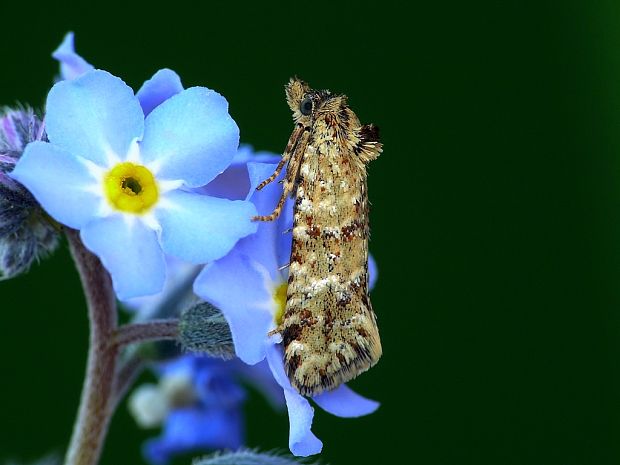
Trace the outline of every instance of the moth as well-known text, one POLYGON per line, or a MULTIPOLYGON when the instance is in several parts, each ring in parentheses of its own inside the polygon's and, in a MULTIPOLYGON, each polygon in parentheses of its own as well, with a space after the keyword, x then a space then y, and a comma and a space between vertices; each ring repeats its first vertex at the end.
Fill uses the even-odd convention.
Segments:
POLYGON ((258 186, 258 191, 276 179, 284 166, 288 163, 283 183, 283 193, 271 215, 254 217, 258 221, 272 221, 278 217, 288 196, 295 195, 292 247, 290 259, 286 306, 281 324, 269 334, 281 334, 284 348, 284 366, 292 385, 303 395, 314 396, 350 380, 374 365, 381 356, 382 351, 376 320, 368 294, 368 251, 369 227, 366 165, 380 154, 382 147, 378 139, 378 129, 373 125, 362 125, 348 105, 346 96, 333 94, 326 90, 313 90, 302 80, 293 77, 285 87, 287 101, 293 113, 295 127, 275 172, 258 186))

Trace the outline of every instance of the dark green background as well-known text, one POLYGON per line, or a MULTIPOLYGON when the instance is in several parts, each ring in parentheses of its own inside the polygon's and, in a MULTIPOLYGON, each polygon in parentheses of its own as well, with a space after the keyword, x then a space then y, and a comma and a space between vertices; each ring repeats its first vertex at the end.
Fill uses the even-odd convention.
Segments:
MULTIPOLYGON (((385 153, 370 167, 372 250, 381 268, 373 299, 384 343, 384 357, 377 367, 352 383, 352 387, 384 404, 376 414, 357 420, 339 419, 318 411, 314 429, 324 442, 323 462, 345 465, 362 463, 584 465, 620 464, 620 4, 616 1, 567 1, 481 1, 417 2, 405 9, 383 1, 346 3, 316 2, 247 3, 195 2, 201 6, 172 2, 164 7, 82 2, 71 7, 1 5, 0 103, 42 104, 57 66, 49 56, 67 30, 75 30, 78 50, 92 63, 122 77, 135 89, 157 69, 168 66, 180 73, 185 85, 206 85, 226 95, 244 140, 259 149, 282 151, 293 126, 283 95, 283 84, 295 73, 317 87, 346 93, 361 120, 381 127, 385 153)), ((67 444, 77 404, 86 356, 87 324, 77 279, 64 249, 26 276, 0 285, 2 372, 0 384, 0 456, 29 459, 67 444)), ((286 448, 288 422, 255 396, 248 407, 248 446, 286 448)), ((103 464, 138 464, 140 440, 152 434, 138 429, 123 405, 113 420, 103 464)))

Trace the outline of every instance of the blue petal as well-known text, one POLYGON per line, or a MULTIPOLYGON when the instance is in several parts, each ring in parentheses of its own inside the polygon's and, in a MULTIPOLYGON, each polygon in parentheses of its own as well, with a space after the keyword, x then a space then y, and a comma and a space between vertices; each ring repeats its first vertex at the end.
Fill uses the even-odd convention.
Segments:
POLYGON ((167 193, 160 201, 162 206, 155 209, 154 213, 162 226, 161 241, 163 250, 168 254, 193 263, 205 263, 220 258, 230 251, 239 239, 255 232, 257 227, 256 223, 251 221, 252 216, 257 213, 252 203, 244 201, 233 201, 176 190, 167 193))
POLYGON ((267 348, 267 359, 274 375, 279 384, 283 387, 289 418, 289 448, 292 453, 297 456, 307 456, 320 453, 322 449, 322 442, 312 433, 311 428, 314 414, 314 410, 306 399, 299 394, 291 385, 284 371, 282 353, 279 346, 272 345, 267 348))
POLYGON ((233 160, 233 164, 234 163, 244 164, 251 161, 265 163, 278 163, 281 158, 281 156, 269 151, 255 151, 251 145, 242 143, 239 147, 237 152, 233 160))
POLYGON ((312 433, 311 429, 314 413, 313 409, 305 398, 300 395, 296 392, 291 390, 284 391, 289 417, 289 450, 296 456, 300 456, 304 457, 320 453, 323 445, 321 441, 312 433))
POLYGON ((196 191, 207 195, 235 200, 239 200, 248 199, 254 188, 250 189, 250 183, 247 162, 251 160, 267 163, 277 162, 279 157, 269 152, 258 152, 254 153, 252 149, 249 145, 245 144, 240 146, 230 166, 222 173, 205 186, 196 189, 196 191))
POLYGON ((282 179, 284 170, 274 181, 266 186, 260 191, 256 191, 257 186, 266 179, 270 177, 275 171, 278 163, 262 163, 249 161, 247 165, 248 176, 250 181, 250 187, 247 198, 252 200, 256 204, 260 215, 266 215, 272 212, 278 200, 282 193, 282 187, 278 181, 282 179))
POLYGON ((234 251, 222 259, 207 265, 198 277, 194 284, 194 292, 203 299, 211 303, 221 310, 229 324, 237 356, 246 363, 254 365, 265 358, 265 346, 269 343, 267 334, 275 325, 273 314, 273 290, 269 288, 267 271, 260 265, 234 251))
POLYGON ((378 278, 378 268, 375 260, 371 253, 370 255, 369 253, 368 260, 368 264, 369 284, 369 288, 371 291, 374 287, 378 278))
POLYGON ((144 452, 148 460, 156 464, 166 464, 174 455, 213 449, 238 449, 243 443, 243 420, 241 412, 237 409, 221 409, 187 408, 172 411, 166 421, 163 434, 160 438, 147 441, 144 452))
MULTIPOLYGON (((289 228, 281 217, 271 222, 257 222, 258 228, 256 234, 241 241, 237 248, 263 265, 269 272, 272 280, 277 281, 283 280, 282 273, 278 270, 289 263, 291 233, 287 232, 289 228), (279 255, 278 248, 283 241, 289 241, 288 254, 284 257, 279 255)), ((254 191, 257 185, 272 174, 275 169, 275 164, 249 162, 247 166, 250 183, 250 192, 248 196, 257 207, 258 213, 262 215, 270 214, 278 200, 282 190, 281 186, 276 182, 260 191, 254 191)))
POLYGON ((124 161, 132 140, 142 137, 144 120, 142 110, 131 89, 120 79, 104 71, 96 70, 87 73, 71 81, 62 81, 53 86, 47 98, 46 113, 46 131, 50 141, 73 154, 90 160, 101 166, 110 166, 110 155, 124 161))
POLYGON ((239 129, 228 113, 228 104, 225 98, 213 91, 199 86, 185 90, 170 98, 153 110, 145 120, 144 139, 140 150, 145 163, 156 161, 160 168, 157 175, 160 179, 183 180, 188 186, 195 187, 205 185, 223 171, 231 162, 237 150, 239 139, 239 129))
MULTIPOLYGON (((257 232, 252 236, 242 241, 239 245, 239 250, 251 257, 265 267, 274 281, 280 278, 277 269, 286 263, 278 263, 277 258, 276 244, 279 237, 284 232, 279 230, 279 221, 271 222, 256 222, 257 228, 257 232)), ((263 173, 271 170, 274 165, 258 163, 248 163, 247 167, 250 180, 250 193, 249 197, 253 197, 253 202, 256 206, 259 214, 265 214, 265 205, 269 204, 269 200, 273 197, 271 191, 262 192, 252 195, 257 184, 264 179, 263 173)))
MULTIPOLYGON (((252 201, 257 207, 259 215, 270 215, 278 202, 282 194, 282 186, 277 181, 283 177, 283 173, 275 180, 260 191, 255 190, 257 186, 274 172, 277 164, 273 164, 250 162, 248 164, 248 172, 250 179, 250 193, 248 194, 252 201)), ((293 206, 294 200, 289 197, 286 201, 278 218, 272 222, 260 223, 264 225, 271 225, 266 228, 273 235, 270 237, 261 238, 260 242, 272 244, 275 249, 274 257, 279 268, 289 263, 290 258, 292 238, 291 229, 293 225, 293 206)), ((258 234, 262 234, 260 225, 258 234)))
POLYGON ((187 354, 159 364, 154 367, 159 376, 181 376, 189 378, 192 378, 197 366, 197 356, 192 354, 187 354))
POLYGON ((74 42, 74 32, 68 32, 60 45, 52 54, 53 58, 60 62, 61 78, 67 80, 74 79, 95 68, 87 62, 79 55, 75 53, 74 42))
POLYGON ((205 406, 216 407, 234 407, 242 404, 245 399, 246 395, 245 391, 234 378, 231 370, 219 369, 215 368, 198 370, 195 374, 195 389, 201 401, 205 406))
MULTIPOLYGON (((289 198, 285 203, 279 219, 279 230, 283 232, 277 236, 276 251, 277 259, 281 266, 285 264, 289 264, 290 260, 292 244, 293 210, 294 199, 289 198)), ((285 276, 285 280, 288 275, 288 268, 282 272, 285 276)))
MULTIPOLYGON (((136 312, 134 319, 137 321, 144 321, 157 318, 157 314, 162 311, 161 306, 164 301, 169 301, 173 296, 177 296, 189 287, 199 272, 199 265, 191 264, 168 255, 165 256, 166 266, 166 280, 162 291, 156 294, 123 301, 123 308, 131 312, 136 312)), ((168 308, 178 304, 178 301, 174 304, 169 304, 168 308)))
POLYGON ((162 289, 165 279, 165 263, 163 254, 157 241, 156 233, 138 220, 129 223, 122 215, 114 215, 90 222, 81 231, 81 237, 86 247, 95 253, 101 260, 106 269, 110 272, 116 293, 121 300, 157 293, 162 289))
POLYGON ((285 372, 284 367, 282 348, 279 344, 272 343, 266 349, 266 356, 272 373, 277 383, 285 390, 294 390, 288 377, 285 372))
POLYGON ((324 392, 312 398, 321 408, 329 413, 340 417, 349 418, 357 417, 367 415, 376 411, 380 404, 377 402, 366 398, 356 393, 347 386, 343 384, 334 390, 324 392))
POLYGON ((144 115, 148 115, 153 109, 168 99, 184 90, 181 80, 177 73, 169 69, 161 69, 155 73, 151 79, 146 81, 138 91, 136 95, 143 109, 144 115))
POLYGON ((196 189, 195 191, 206 195, 234 200, 245 200, 247 196, 249 185, 247 169, 245 164, 231 164, 228 168, 205 186, 196 189))
POLYGON ((269 402, 272 407, 276 410, 282 409, 285 405, 285 401, 282 388, 277 384, 266 360, 264 360, 254 365, 248 365, 244 363, 239 363, 237 370, 245 383, 254 386, 269 402))
MULTIPOLYGON (((284 279, 281 272, 277 269, 289 263, 290 253, 291 233, 284 232, 291 226, 285 226, 287 219, 279 219, 272 222, 255 222, 257 229, 256 233, 241 240, 235 247, 239 252, 248 256, 265 267, 273 281, 280 281, 284 279), (286 255, 279 256, 278 247, 287 248, 286 255)), ((255 192, 255 187, 272 173, 275 169, 275 164, 251 162, 233 170, 236 165, 231 165, 217 180, 221 178, 231 183, 236 182, 245 177, 244 190, 250 189, 248 196, 257 207, 259 214, 265 214, 270 213, 281 194, 281 187, 276 183, 274 189, 272 185, 259 192, 255 192)), ((233 190, 222 182, 219 188, 220 193, 233 190)), ((200 192, 214 192, 210 187, 215 183, 211 182, 206 188, 201 188, 200 192)), ((287 213, 283 217, 288 218, 287 213)))
POLYGON ((26 186, 44 208, 54 219, 72 228, 78 229, 82 227, 96 215, 102 198, 87 190, 98 183, 87 169, 83 161, 54 145, 49 143, 35 141, 28 145, 12 173, 11 176, 26 186))

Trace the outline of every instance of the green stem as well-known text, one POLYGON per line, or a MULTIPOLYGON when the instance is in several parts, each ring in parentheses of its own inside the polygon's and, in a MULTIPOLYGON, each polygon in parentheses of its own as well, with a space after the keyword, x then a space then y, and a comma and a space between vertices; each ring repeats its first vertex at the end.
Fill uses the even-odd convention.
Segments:
POLYGON ((98 258, 86 249, 80 239, 78 231, 68 229, 66 233, 73 258, 80 276, 87 303, 90 328, 90 340, 86 376, 82 392, 80 404, 72 436, 65 460, 65 465, 97 465, 113 411, 112 395, 114 391, 116 367, 118 356, 118 345, 114 343, 117 326, 117 313, 115 297, 110 277, 98 258))

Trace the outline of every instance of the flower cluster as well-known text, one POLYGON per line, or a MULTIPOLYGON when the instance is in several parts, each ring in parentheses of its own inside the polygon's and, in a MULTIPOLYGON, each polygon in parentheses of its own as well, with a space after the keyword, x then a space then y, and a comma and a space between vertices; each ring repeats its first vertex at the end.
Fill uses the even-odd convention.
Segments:
MULTIPOLYGON (((272 173, 281 157, 268 153, 256 153, 248 146, 239 146, 239 130, 222 95, 205 87, 184 88, 178 75, 168 68, 157 71, 136 93, 119 78, 93 66, 76 53, 71 32, 53 54, 60 64, 60 77, 47 96, 44 126, 31 110, 7 111, 0 118, 0 271, 11 277, 27 268, 34 259, 54 249, 60 228, 78 229, 83 245, 99 258, 111 277, 117 298, 140 308, 135 319, 142 321, 163 316, 155 310, 171 299, 169 290, 180 281, 197 296, 218 308, 228 324, 238 359, 228 361, 189 354, 156 367, 159 383, 141 386, 130 399, 130 409, 143 427, 164 426, 162 435, 145 443, 145 455, 153 464, 163 464, 176 454, 209 449, 237 449, 244 444, 242 407, 246 394, 240 383, 248 383, 261 390, 275 407, 286 405, 290 422, 289 447, 294 455, 305 456, 320 453, 323 444, 311 430, 314 412, 311 402, 328 412, 341 417, 356 417, 374 412, 380 404, 356 394, 346 384, 308 400, 294 389, 284 371, 280 337, 267 335, 276 327, 285 307, 290 249, 293 202, 288 201, 279 219, 269 223, 252 222, 252 216, 270 214, 282 192, 279 184, 274 182, 258 193, 255 187, 272 173)), ((369 263, 371 287, 377 275, 373 259, 369 263)), ((180 297, 165 316, 178 316, 180 297)))

